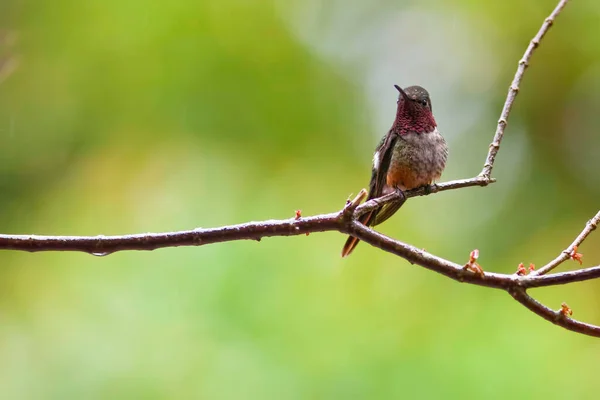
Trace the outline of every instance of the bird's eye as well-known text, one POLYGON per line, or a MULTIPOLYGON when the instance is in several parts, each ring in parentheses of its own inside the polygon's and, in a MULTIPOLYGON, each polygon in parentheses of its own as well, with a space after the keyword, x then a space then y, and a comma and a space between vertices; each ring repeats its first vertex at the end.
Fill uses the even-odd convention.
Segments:
POLYGON ((426 107, 428 105, 427 100, 423 99, 425 100, 421 100, 421 104, 426 107))

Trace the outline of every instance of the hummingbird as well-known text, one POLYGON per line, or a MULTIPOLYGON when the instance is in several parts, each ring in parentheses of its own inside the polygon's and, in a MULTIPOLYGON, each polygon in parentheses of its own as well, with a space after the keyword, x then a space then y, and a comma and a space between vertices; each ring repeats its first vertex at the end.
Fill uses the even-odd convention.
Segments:
MULTIPOLYGON (((373 158, 372 171, 367 201, 397 191, 403 191, 430 185, 440 178, 445 167, 448 155, 447 143, 438 130, 432 111, 432 105, 429 93, 421 86, 412 86, 402 89, 397 85, 393 85, 399 93, 395 120, 388 132, 382 139, 376 149, 373 158)), ((390 218, 402 206, 404 197, 399 201, 386 204, 381 208, 362 215, 358 221, 367 226, 374 226, 380 224, 390 218)), ((342 251, 342 257, 348 256, 359 243, 359 239, 351 236, 347 239, 342 251)))

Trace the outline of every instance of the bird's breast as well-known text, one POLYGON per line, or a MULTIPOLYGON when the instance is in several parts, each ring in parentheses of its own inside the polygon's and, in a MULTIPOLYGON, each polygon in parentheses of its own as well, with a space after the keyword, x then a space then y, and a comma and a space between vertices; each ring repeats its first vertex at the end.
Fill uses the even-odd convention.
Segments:
POLYGON ((400 136, 397 141, 393 150, 388 172, 386 178, 387 185, 392 188, 398 187, 403 190, 407 190, 430 184, 441 177, 442 172, 445 167, 448 154, 448 150, 446 142, 436 128, 433 132, 427 133, 418 133, 412 132, 400 136))

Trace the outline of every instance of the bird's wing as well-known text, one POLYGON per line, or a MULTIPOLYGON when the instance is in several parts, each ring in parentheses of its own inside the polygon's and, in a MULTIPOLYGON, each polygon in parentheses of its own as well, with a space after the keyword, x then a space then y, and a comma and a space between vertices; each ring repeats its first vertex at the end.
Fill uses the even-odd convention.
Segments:
MULTIPOLYGON (((367 200, 379 197, 383 194, 383 190, 386 183, 387 172, 391 161, 394 146, 399 136, 394 132, 390 130, 377 146, 373 161, 372 174, 370 183, 369 194, 367 200)), ((374 210, 361 216, 359 220, 363 225, 370 226, 374 225, 378 218, 377 214, 381 210, 374 210)), ((348 256, 358 244, 360 240, 356 237, 350 236, 347 240, 342 251, 342 257, 348 256)))
POLYGON ((384 187, 386 183, 387 172, 388 172, 392 157, 394 147, 398 138, 398 134, 390 130, 386 136, 381 141, 377 147, 375 152, 368 199, 376 198, 382 196, 384 187))
POLYGON ((374 218, 370 220, 370 225, 373 226, 378 225, 382 223, 388 219, 400 209, 404 203, 404 201, 393 201, 395 202, 388 203, 381 208, 377 213, 374 218))
MULTIPOLYGON (((374 157, 368 200, 382 196, 386 181, 387 173, 390 165, 394 147, 398 138, 398 134, 390 130, 377 147, 374 157)), ((388 207, 394 204, 389 204, 380 209, 368 214, 368 219, 364 223, 370 226, 379 224, 392 215, 397 209, 397 207, 393 212, 388 214, 388 207), (379 216, 382 212, 386 215, 383 219, 379 216)))

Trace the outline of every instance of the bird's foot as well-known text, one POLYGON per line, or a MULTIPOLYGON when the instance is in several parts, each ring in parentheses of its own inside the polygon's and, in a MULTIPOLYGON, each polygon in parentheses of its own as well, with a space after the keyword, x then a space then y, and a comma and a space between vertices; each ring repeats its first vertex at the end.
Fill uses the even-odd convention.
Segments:
POLYGON ((432 184, 428 185, 424 185, 423 187, 424 193, 425 195, 429 195, 435 191, 436 187, 436 185, 435 184, 432 184))
POLYGON ((406 197, 404 193, 404 191, 397 187, 395 189, 397 196, 398 194, 398 198, 397 202, 401 203, 401 204, 405 202, 406 201, 406 197))

